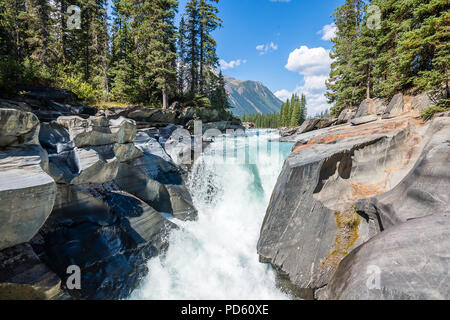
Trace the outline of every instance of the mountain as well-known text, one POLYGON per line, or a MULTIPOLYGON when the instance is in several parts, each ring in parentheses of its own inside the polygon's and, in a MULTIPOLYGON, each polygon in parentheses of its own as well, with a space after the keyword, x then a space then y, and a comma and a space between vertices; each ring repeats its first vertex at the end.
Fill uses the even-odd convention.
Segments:
POLYGON ((247 80, 247 81, 238 80, 231 77, 225 76, 226 84, 226 90, 229 95, 229 102, 233 108, 231 110, 233 114, 239 116, 259 113, 263 114, 278 113, 283 102, 276 97, 271 91, 260 82, 247 80))

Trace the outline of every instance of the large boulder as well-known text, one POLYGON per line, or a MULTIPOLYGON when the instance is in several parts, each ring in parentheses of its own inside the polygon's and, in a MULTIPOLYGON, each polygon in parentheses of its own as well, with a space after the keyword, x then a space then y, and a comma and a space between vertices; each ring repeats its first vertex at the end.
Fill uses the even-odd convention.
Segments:
POLYGON ((2 147, 25 144, 37 144, 39 131, 39 120, 33 113, 25 112, 15 109, 0 109, 0 148, 2 147))
POLYGON ((56 187, 55 182, 44 170, 47 166, 47 157, 46 153, 40 146, 34 145, 25 145, 13 148, 0 148, 0 250, 6 248, 29 241, 38 231, 51 213, 56 194, 56 187))
POLYGON ((153 179, 143 171, 133 165, 121 164, 117 175, 114 182, 123 190, 139 198, 160 212, 171 213, 173 212, 171 204, 170 195, 165 185, 153 179))
POLYGON ((172 213, 174 217, 184 221, 189 220, 195 220, 197 217, 197 211, 194 206, 191 196, 186 186, 182 185, 168 185, 167 188, 170 196, 170 200, 172 207, 172 213))
POLYGON ((61 284, 61 279, 43 263, 40 260, 29 244, 22 244, 0 251, 0 300, 43 300, 52 299, 60 296, 61 292, 60 288, 61 284))
POLYGON ((372 115, 381 115, 385 112, 386 106, 383 100, 378 98, 374 98, 376 99, 366 99, 362 101, 354 117, 354 118, 358 118, 367 116, 372 115))
POLYGON ((389 119, 400 115, 403 113, 404 105, 404 97, 402 93, 397 93, 392 99, 389 104, 386 108, 382 116, 383 119, 389 119))
POLYGON ((410 105, 411 110, 418 116, 426 109, 436 104, 431 100, 428 93, 424 92, 413 97, 413 98, 410 105))
POLYGON ((271 263, 295 285, 300 288, 312 291, 325 286, 330 280, 340 262, 349 252, 381 231, 380 226, 376 218, 358 215, 355 205, 357 200, 383 193, 393 188, 413 166, 420 153, 421 140, 417 136, 417 127, 399 119, 382 122, 376 122, 354 127, 329 128, 305 143, 298 144, 286 160, 272 195, 261 230, 260 238, 257 246, 261 261, 271 263))
POLYGON ((329 127, 333 125, 337 122, 337 118, 333 118, 323 117, 325 118, 321 118, 317 124, 316 123, 315 129, 321 129, 329 127))
POLYGON ((340 112, 342 113, 340 113, 337 121, 336 124, 342 124, 347 122, 352 119, 355 115, 356 113, 354 110, 350 109, 345 109, 340 112))
POLYGON ((176 226, 166 219, 143 201, 119 189, 112 183, 108 185, 67 186, 61 185, 54 211, 38 234, 32 241, 33 247, 46 264, 50 266, 65 283, 68 277, 67 266, 76 265, 81 268, 81 290, 65 290, 73 297, 79 299, 119 299, 128 297, 148 271, 146 261, 165 250, 167 246, 168 233, 176 226))
POLYGON ((354 119, 350 120, 350 123, 354 126, 356 126, 368 123, 373 122, 378 120, 378 116, 375 114, 371 114, 373 115, 369 115, 360 117, 355 117, 354 119))
POLYGON ((434 214, 411 220, 386 230, 352 252, 341 262, 333 278, 321 298, 349 300, 418 300, 428 299, 433 300, 439 299, 446 300, 450 299, 450 283, 449 274, 450 262, 448 256, 450 249, 449 233, 450 227, 450 214, 442 214, 438 211, 427 211, 434 214))
POLYGON ((314 130, 316 126, 319 122, 322 119, 318 118, 309 118, 311 119, 306 119, 302 125, 297 129, 297 134, 300 134, 308 132, 314 130))
POLYGON ((425 133, 425 137, 430 140, 424 148, 420 157, 413 168, 397 186, 388 192, 366 199, 361 199, 356 203, 356 207, 359 212, 378 220, 384 230, 403 222, 430 214, 430 212, 445 212, 450 213, 450 193, 442 191, 450 189, 450 147, 449 143, 450 133, 450 117, 434 119, 425 133))

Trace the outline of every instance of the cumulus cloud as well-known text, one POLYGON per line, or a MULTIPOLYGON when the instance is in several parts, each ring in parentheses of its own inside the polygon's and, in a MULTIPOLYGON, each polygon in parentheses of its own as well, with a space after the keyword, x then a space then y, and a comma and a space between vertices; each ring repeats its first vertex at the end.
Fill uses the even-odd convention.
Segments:
POLYGON ((319 32, 317 33, 322 35, 322 40, 328 41, 332 39, 336 36, 337 28, 337 26, 333 23, 331 24, 330 24, 323 26, 322 30, 318 31, 319 32))
POLYGON ((269 52, 275 51, 278 50, 278 45, 272 42, 271 42, 267 44, 263 44, 256 46, 256 50, 259 51, 260 55, 263 55, 269 52))
POLYGON ((332 60, 329 56, 329 51, 321 47, 315 48, 309 48, 306 46, 302 46, 290 53, 286 67, 290 71, 296 72, 303 76, 304 80, 304 84, 295 88, 292 92, 285 89, 276 92, 275 95, 281 100, 285 101, 294 93, 300 94, 304 93, 307 99, 308 113, 310 115, 314 115, 330 108, 330 106, 327 102, 324 94, 326 91, 326 81, 328 77, 332 60))
POLYGON ((222 70, 232 69, 241 65, 242 64, 244 64, 248 61, 246 60, 236 59, 238 60, 232 60, 228 62, 222 59, 219 62, 219 64, 222 70))
POLYGON ((292 92, 289 91, 285 89, 281 89, 283 90, 276 91, 274 94, 275 96, 284 102, 292 96, 292 92))
POLYGON ((291 71, 297 72, 300 74, 308 76, 311 75, 321 75, 329 73, 330 66, 332 61, 329 55, 329 50, 327 50, 322 47, 315 48, 311 48, 311 49, 306 46, 302 46, 296 49, 289 54, 288 62, 285 67, 291 71))

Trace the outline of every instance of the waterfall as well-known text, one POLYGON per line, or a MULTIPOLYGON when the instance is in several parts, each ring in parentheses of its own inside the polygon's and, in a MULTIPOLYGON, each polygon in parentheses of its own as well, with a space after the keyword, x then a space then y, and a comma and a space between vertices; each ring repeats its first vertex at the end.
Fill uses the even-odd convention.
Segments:
POLYGON ((133 292, 130 299, 251 299, 286 299, 290 298, 276 287, 275 273, 269 265, 261 264, 258 260, 256 249, 260 229, 270 197, 285 158, 292 148, 292 144, 269 142, 274 133, 267 131, 256 131, 248 137, 240 137, 215 141, 196 163, 192 169, 188 183, 195 205, 199 212, 198 221, 184 222, 172 219, 180 228, 170 234, 170 246, 165 254, 151 259, 148 263, 149 273, 139 288, 133 292), (253 163, 248 164, 237 161, 240 152, 253 159, 253 163), (223 146, 228 147, 227 158, 223 161, 223 146))

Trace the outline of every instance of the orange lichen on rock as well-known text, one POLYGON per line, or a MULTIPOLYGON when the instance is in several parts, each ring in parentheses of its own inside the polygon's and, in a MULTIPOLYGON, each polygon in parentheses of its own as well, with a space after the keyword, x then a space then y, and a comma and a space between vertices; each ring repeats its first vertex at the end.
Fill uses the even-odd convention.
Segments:
POLYGON ((292 153, 302 150, 303 150, 312 146, 312 144, 307 144, 303 145, 296 146, 292 149, 292 153))
POLYGON ((382 180, 382 182, 376 184, 354 183, 350 183, 352 190, 353 197, 355 200, 365 198, 371 197, 386 192, 386 190, 385 186, 386 182, 382 180))

